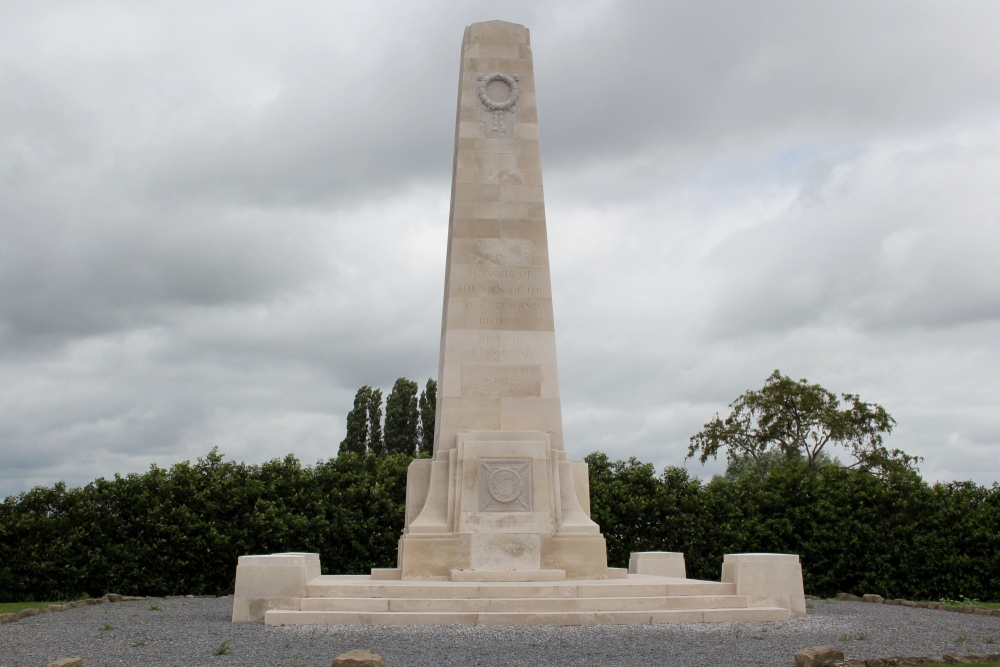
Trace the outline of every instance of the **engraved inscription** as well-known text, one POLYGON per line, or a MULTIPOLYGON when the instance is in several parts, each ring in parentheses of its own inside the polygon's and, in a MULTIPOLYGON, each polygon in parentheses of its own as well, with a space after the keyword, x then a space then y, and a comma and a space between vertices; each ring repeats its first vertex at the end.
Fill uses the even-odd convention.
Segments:
POLYGON ((542 374, 540 365, 462 363, 462 396, 499 397, 541 397, 542 374))
POLYGON ((479 512, 532 512, 531 491, 531 459, 502 460, 496 459, 482 459, 479 468, 479 512))
POLYGON ((465 360, 489 361, 511 363, 529 363, 537 357, 537 351, 526 347, 528 342, 524 335, 518 334, 494 333, 483 333, 476 336, 476 346, 465 349, 464 354, 465 360))
POLYGON ((542 297, 544 291, 542 287, 519 286, 491 285, 458 285, 458 295, 467 295, 486 296, 493 295, 500 296, 504 295, 513 296, 517 296, 542 297))
POLYGON ((532 241, 523 239, 478 238, 471 241, 471 264, 517 265, 530 265, 532 252, 532 241))

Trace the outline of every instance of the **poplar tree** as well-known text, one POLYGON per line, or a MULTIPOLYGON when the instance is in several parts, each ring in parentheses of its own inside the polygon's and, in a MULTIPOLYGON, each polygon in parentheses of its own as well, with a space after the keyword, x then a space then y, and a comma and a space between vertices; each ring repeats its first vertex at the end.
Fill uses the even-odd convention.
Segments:
POLYGON ((385 452, 389 454, 402 453, 413 456, 416 452, 420 437, 419 433, 418 386, 416 382, 403 378, 398 378, 386 399, 384 436, 385 452))
POLYGON ((437 384, 435 380, 428 378, 425 390, 421 392, 419 399, 420 433, 420 444, 419 449, 420 453, 432 454, 433 450, 434 433, 435 429, 436 399, 437 384))
MULTIPOLYGON (((339 448, 339 453, 350 452, 361 454, 366 454, 369 440, 369 427, 368 423, 372 388, 366 385, 360 388, 356 393, 352 410, 347 414, 346 435, 339 448)), ((379 400, 381 397, 381 392, 379 392, 379 400)))
POLYGON ((384 453, 385 449, 385 444, 383 439, 382 422, 382 393, 381 389, 373 389, 370 394, 367 409, 368 433, 367 446, 369 452, 380 455, 384 453))

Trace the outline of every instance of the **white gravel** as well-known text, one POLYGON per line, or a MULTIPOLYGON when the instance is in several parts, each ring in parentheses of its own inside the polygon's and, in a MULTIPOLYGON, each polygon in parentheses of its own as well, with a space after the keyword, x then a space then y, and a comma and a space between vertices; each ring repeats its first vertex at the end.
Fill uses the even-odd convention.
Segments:
POLYGON ((305 626, 267 627, 260 623, 230 623, 231 598, 148 600, 99 605, 32 617, 0 626, 0 665, 38 667, 61 657, 82 656, 86 667, 109 665, 198 665, 217 666, 230 665, 328 667, 336 655, 359 647, 381 654, 388 667, 529 665, 718 666, 792 666, 795 650, 828 643, 842 647, 848 658, 884 657, 889 655, 940 656, 945 653, 1000 653, 1000 618, 865 603, 812 601, 808 616, 783 623, 742 623, 564 627, 412 626, 305 626), (229 639, 229 653, 216 655, 217 648, 229 639), (860 632, 868 639, 841 641, 844 636, 858 637, 860 632), (995 637, 998 644, 987 643, 986 637, 995 637))

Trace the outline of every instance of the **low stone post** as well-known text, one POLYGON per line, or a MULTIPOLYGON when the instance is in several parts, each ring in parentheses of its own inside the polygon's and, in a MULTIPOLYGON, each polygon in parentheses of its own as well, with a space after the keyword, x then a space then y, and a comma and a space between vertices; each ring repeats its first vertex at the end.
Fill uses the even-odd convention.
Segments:
POLYGON ((779 554, 757 553, 755 554, 727 554, 724 558, 721 580, 728 583, 735 583, 735 594, 747 596, 749 607, 782 607, 788 609, 793 617, 806 615, 804 591, 801 568, 798 555, 790 554, 779 554))
POLYGON ((272 609, 300 610, 301 600, 306 594, 306 584, 320 574, 319 554, 297 553, 278 553, 280 554, 245 556, 239 557, 235 585, 232 622, 258 621, 263 619, 266 611, 272 609))

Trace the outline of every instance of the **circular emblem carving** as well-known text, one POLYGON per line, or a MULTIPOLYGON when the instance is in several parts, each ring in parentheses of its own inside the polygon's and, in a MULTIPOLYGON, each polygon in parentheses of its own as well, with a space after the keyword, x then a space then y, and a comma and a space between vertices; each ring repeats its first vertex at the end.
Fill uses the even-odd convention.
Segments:
POLYGON ((509 503, 515 500, 520 496, 522 487, 521 477, 515 470, 508 468, 499 468, 490 474, 488 482, 488 489, 491 497, 498 502, 503 503, 509 503))
POLYGON ((483 74, 478 75, 477 80, 479 81, 478 92, 479 98, 486 107, 493 111, 506 111, 513 107, 519 96, 519 79, 518 75, 508 75, 501 73, 495 73, 487 75, 483 74), (487 90, 490 84, 497 81, 502 82, 509 88, 509 97, 505 100, 495 100, 490 97, 487 90))

